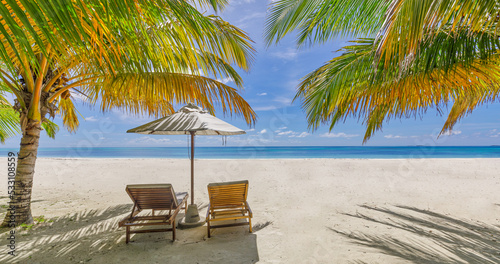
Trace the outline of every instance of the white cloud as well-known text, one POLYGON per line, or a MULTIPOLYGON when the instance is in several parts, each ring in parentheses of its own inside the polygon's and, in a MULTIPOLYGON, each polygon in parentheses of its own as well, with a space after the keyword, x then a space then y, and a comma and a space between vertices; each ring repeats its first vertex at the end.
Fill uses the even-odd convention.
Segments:
POLYGON ((242 4, 253 3, 256 1, 254 0, 231 0, 230 3, 231 4, 242 4))
POLYGON ((290 135, 292 135, 294 132, 290 130, 289 131, 279 132, 278 131, 277 136, 290 135))
POLYGON ((293 60, 297 57, 298 53, 296 49, 292 48, 287 48, 287 49, 279 51, 271 52, 270 55, 274 57, 280 58, 286 60, 293 60))
POLYGON ((93 116, 89 116, 91 117, 87 117, 86 116, 85 121, 91 122, 95 122, 99 120, 95 117, 93 116))
POLYGON ((217 79, 217 81, 222 82, 220 83, 226 84, 230 82, 231 82, 235 81, 230 77, 228 77, 221 79, 217 79))
POLYGON ((258 93, 257 96, 265 96, 268 94, 266 93, 258 93))
POLYGON ((272 105, 270 106, 254 107, 252 108, 256 111, 267 111, 279 109, 281 107, 276 106, 272 106, 272 105))
POLYGON ((154 144, 170 143, 171 141, 170 139, 161 137, 155 138, 147 136, 146 136, 138 138, 134 139, 133 139, 128 142, 131 144, 149 144, 147 143, 154 144))
POLYGON ((294 136, 290 136, 293 137, 302 138, 306 137, 310 135, 308 132, 304 132, 300 133, 301 134, 294 136))
POLYGON ((490 137, 497 138, 495 137, 500 137, 500 131, 499 133, 497 129, 493 129, 489 131, 487 135, 490 137))
POLYGON ((259 133, 259 134, 263 134, 267 133, 267 129, 262 129, 259 133))
MULTIPOLYGON (((297 132, 290 130, 286 131, 282 131, 279 130, 275 131, 277 133, 276 136, 287 136, 290 138, 303 138, 309 136, 310 134, 306 132, 297 132)), ((283 127, 283 129, 286 129, 286 127, 283 127)))
POLYGON ((349 138, 356 137, 359 135, 357 134, 348 134, 341 132, 339 133, 325 133, 321 135, 320 136, 320 137, 333 138, 349 138))
POLYGON ((398 139, 407 138, 407 136, 394 135, 390 134, 389 135, 385 135, 384 138, 393 139, 398 139))
POLYGON ((275 133, 279 133, 288 128, 285 126, 283 126, 274 131, 275 133))
POLYGON ((442 134, 442 135, 449 136, 454 135, 458 135, 462 133, 462 131, 458 130, 451 130, 453 131, 448 131, 442 134))
POLYGON ((245 131, 247 132, 252 132, 256 130, 252 128, 253 129, 249 129, 245 131))
POLYGON ((239 146, 260 146, 264 144, 269 144, 277 141, 272 139, 262 138, 264 137, 253 135, 255 136, 243 137, 229 137, 228 142, 229 144, 239 146))

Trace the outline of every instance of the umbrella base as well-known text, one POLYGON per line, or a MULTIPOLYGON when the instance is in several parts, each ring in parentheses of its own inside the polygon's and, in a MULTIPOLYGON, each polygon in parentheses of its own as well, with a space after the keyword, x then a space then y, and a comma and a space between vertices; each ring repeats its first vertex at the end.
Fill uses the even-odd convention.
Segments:
POLYGON ((184 229, 192 228, 202 226, 205 224, 205 219, 204 217, 200 217, 198 212, 198 208, 196 204, 190 204, 192 205, 188 205, 187 211, 185 216, 178 224, 179 228, 184 229))

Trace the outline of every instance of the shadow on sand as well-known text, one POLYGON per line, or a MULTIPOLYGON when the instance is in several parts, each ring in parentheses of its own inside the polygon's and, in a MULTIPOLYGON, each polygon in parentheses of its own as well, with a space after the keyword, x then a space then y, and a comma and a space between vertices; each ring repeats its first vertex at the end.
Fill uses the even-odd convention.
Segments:
MULTIPOLYGON (((387 234, 378 235, 329 229, 351 240, 356 244, 376 249, 388 255, 395 256, 413 263, 500 263, 500 228, 476 221, 462 220, 435 212, 406 206, 397 206, 393 209, 382 208, 367 206, 360 206, 368 213, 345 214, 349 216, 385 226, 389 229, 393 228, 405 231, 399 239, 387 234)), ((365 263, 360 261, 352 263, 365 263)))
MULTIPOLYGON (((245 228, 232 228, 222 229, 212 238, 206 239, 206 226, 185 230, 177 230, 177 240, 172 243, 172 233, 158 233, 136 234, 131 237, 131 243, 125 245, 125 232, 123 228, 118 228, 118 222, 130 212, 132 205, 125 204, 107 208, 103 210, 90 210, 53 219, 53 222, 38 225, 29 231, 17 231, 16 242, 16 257, 6 254, 0 254, 0 263, 52 263, 56 260, 61 263, 201 263, 232 263, 236 260, 240 263, 256 263, 259 259, 257 247, 257 235, 248 233, 245 228)), ((7 233, 2 233, 0 243, 0 248, 7 249, 7 233)), ((182 218, 184 214, 179 214, 178 219, 182 218)))

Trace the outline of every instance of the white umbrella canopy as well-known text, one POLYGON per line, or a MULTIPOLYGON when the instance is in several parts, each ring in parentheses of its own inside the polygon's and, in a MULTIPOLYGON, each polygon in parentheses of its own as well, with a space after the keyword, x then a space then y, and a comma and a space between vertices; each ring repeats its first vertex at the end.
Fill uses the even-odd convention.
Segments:
POLYGON ((246 132, 217 118, 201 108, 191 103, 181 108, 178 112, 132 129, 128 130, 127 133, 135 133, 151 135, 191 135, 191 204, 185 217, 185 223, 188 227, 191 223, 193 227, 203 222, 199 216, 197 208, 194 204, 194 135, 220 135, 224 136, 233 135, 245 134, 246 132))
POLYGON ((245 134, 245 131, 240 129, 217 118, 201 108, 191 103, 181 108, 180 108, 178 112, 132 129, 128 130, 127 133, 151 134, 160 135, 189 135, 192 131, 197 135, 234 135, 245 134))

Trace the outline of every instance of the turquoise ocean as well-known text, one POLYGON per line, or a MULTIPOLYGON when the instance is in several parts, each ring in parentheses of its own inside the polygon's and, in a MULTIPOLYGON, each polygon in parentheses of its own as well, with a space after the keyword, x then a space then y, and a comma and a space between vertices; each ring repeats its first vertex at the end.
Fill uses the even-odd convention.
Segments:
MULTIPOLYGON (((254 147, 250 146, 236 147, 195 147, 195 159, 292 159, 315 158, 334 158, 343 159, 347 158, 362 159, 396 159, 419 158, 500 158, 500 146, 454 146, 450 147, 422 146, 395 147, 379 146, 329 146, 325 147, 311 146, 277 147, 254 147)), ((93 147, 69 148, 39 148, 38 157, 64 158, 161 158, 184 159, 189 157, 189 149, 184 147, 93 147)), ((0 148, 0 157, 6 157, 9 151, 17 152, 19 149, 0 148)))

